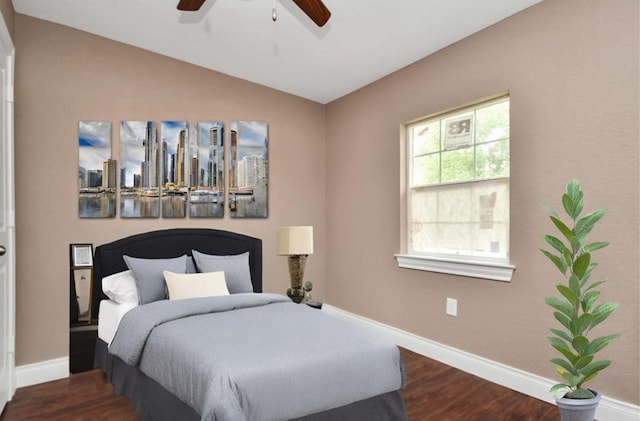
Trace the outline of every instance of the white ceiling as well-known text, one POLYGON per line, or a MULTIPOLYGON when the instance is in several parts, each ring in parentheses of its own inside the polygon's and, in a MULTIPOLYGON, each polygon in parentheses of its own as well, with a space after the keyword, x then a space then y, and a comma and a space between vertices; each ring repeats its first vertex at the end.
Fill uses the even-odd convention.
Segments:
POLYGON ((324 28, 319 28, 290 0, 274 0, 278 16, 276 23, 272 21, 273 0, 207 0, 199 12, 181 12, 176 9, 177 0, 12 0, 16 12, 82 30, 296 95, 324 104, 349 93, 541 1, 537 0, 322 0, 333 14, 324 28))

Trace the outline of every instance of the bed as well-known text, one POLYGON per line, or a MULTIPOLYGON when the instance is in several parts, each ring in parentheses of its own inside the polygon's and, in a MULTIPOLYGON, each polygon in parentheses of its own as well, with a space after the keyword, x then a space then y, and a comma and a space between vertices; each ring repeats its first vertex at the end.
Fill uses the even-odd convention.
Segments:
MULTIPOLYGON (((101 369, 118 394, 127 395, 144 420, 205 420, 228 421, 255 420, 301 420, 309 421, 336 420, 399 421, 408 419, 400 393, 405 383, 402 360, 397 348, 366 329, 305 305, 294 304, 285 295, 262 293, 262 243, 260 239, 233 232, 210 229, 169 229, 135 235, 96 247, 94 261, 95 270, 94 309, 99 324, 94 366, 101 369), (221 271, 229 293, 173 299, 149 299, 149 292, 140 279, 150 275, 140 272, 131 261, 155 272, 164 265, 186 265, 177 280, 217 276, 221 271), (109 285, 127 273, 135 279, 140 304, 113 296, 109 285), (240 255, 248 267, 239 272, 228 261, 238 262, 240 255), (249 284, 236 284, 238 273, 250 279, 249 284), (212 262, 222 265, 224 270, 215 272, 207 265, 212 262)), ((163 288, 169 288, 170 298, 177 294, 176 283, 168 278, 163 288)))

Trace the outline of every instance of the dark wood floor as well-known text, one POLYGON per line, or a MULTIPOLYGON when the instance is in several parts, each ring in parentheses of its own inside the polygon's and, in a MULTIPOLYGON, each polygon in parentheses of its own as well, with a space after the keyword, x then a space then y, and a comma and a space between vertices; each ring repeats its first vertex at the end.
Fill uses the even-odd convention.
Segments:
MULTIPOLYGON (((560 420, 559 412, 555 406, 494 384, 406 350, 402 349, 406 369, 407 385, 403 395, 410 421, 523 421, 560 420)), ((115 395, 111 386, 107 384, 99 369, 70 376, 69 378, 19 389, 0 417, 0 421, 34 421, 38 420, 57 421, 105 420, 138 421, 139 417, 125 397, 115 395)))
POLYGON ((407 350, 401 349, 405 364, 407 383, 403 396, 410 421, 543 421, 560 421, 560 415, 556 406, 495 384, 407 350))

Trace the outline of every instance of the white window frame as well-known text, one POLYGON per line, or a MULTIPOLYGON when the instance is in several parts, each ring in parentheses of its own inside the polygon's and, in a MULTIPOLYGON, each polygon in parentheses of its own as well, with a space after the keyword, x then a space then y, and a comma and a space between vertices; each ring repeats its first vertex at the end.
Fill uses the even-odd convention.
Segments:
POLYGON ((512 278, 515 267, 509 260, 509 251, 506 258, 489 257, 439 253, 409 252, 409 245, 410 237, 408 233, 410 221, 410 213, 409 194, 411 173, 410 168, 411 157, 409 157, 410 149, 408 143, 407 128, 414 123, 429 119, 442 118, 449 114, 460 112, 466 109, 479 107, 488 102, 499 100, 505 97, 510 98, 509 92, 503 92, 490 97, 404 123, 400 128, 401 149, 400 153, 401 159, 401 238, 402 252, 395 255, 398 266, 403 268, 457 275, 461 276, 509 282, 512 278))

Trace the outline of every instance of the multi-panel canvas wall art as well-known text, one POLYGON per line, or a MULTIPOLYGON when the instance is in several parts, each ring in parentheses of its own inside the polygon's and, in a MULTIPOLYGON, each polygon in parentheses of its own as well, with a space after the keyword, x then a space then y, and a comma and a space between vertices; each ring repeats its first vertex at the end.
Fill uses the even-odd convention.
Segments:
POLYGON ((188 123, 184 121, 162 121, 160 130, 162 143, 160 164, 162 205, 162 216, 166 218, 182 218, 186 216, 187 195, 191 185, 190 178, 190 161, 188 157, 189 136, 188 123))
POLYGON ((230 123, 229 167, 229 186, 228 199, 231 218, 266 218, 268 214, 268 126, 265 122, 249 121, 238 121, 230 123))
POLYGON ((225 159, 224 146, 224 122, 211 121, 209 122, 198 122, 195 127, 196 136, 192 138, 191 149, 191 170, 189 198, 189 214, 191 218, 224 217, 224 201, 225 191, 224 168, 225 159))
POLYGON ((111 123, 102 121, 79 121, 79 165, 78 172, 79 212, 80 218, 101 218, 114 217, 116 213, 116 161, 111 159, 111 123))
POLYGON ((158 150, 156 123, 151 121, 121 121, 120 128, 120 214, 123 218, 141 217, 152 218, 160 216, 160 204, 159 197, 161 193, 159 183, 158 150))
POLYGON ((226 206, 232 218, 268 218, 268 124, 260 121, 235 121, 229 124, 229 137, 225 140, 225 123, 213 120, 194 123, 191 127, 187 121, 162 121, 158 129, 154 121, 120 121, 120 166, 111 157, 111 122, 79 121, 79 216, 85 218, 115 217, 116 211, 116 193, 119 185, 121 218, 184 218, 187 214, 192 218, 223 218, 226 206))

